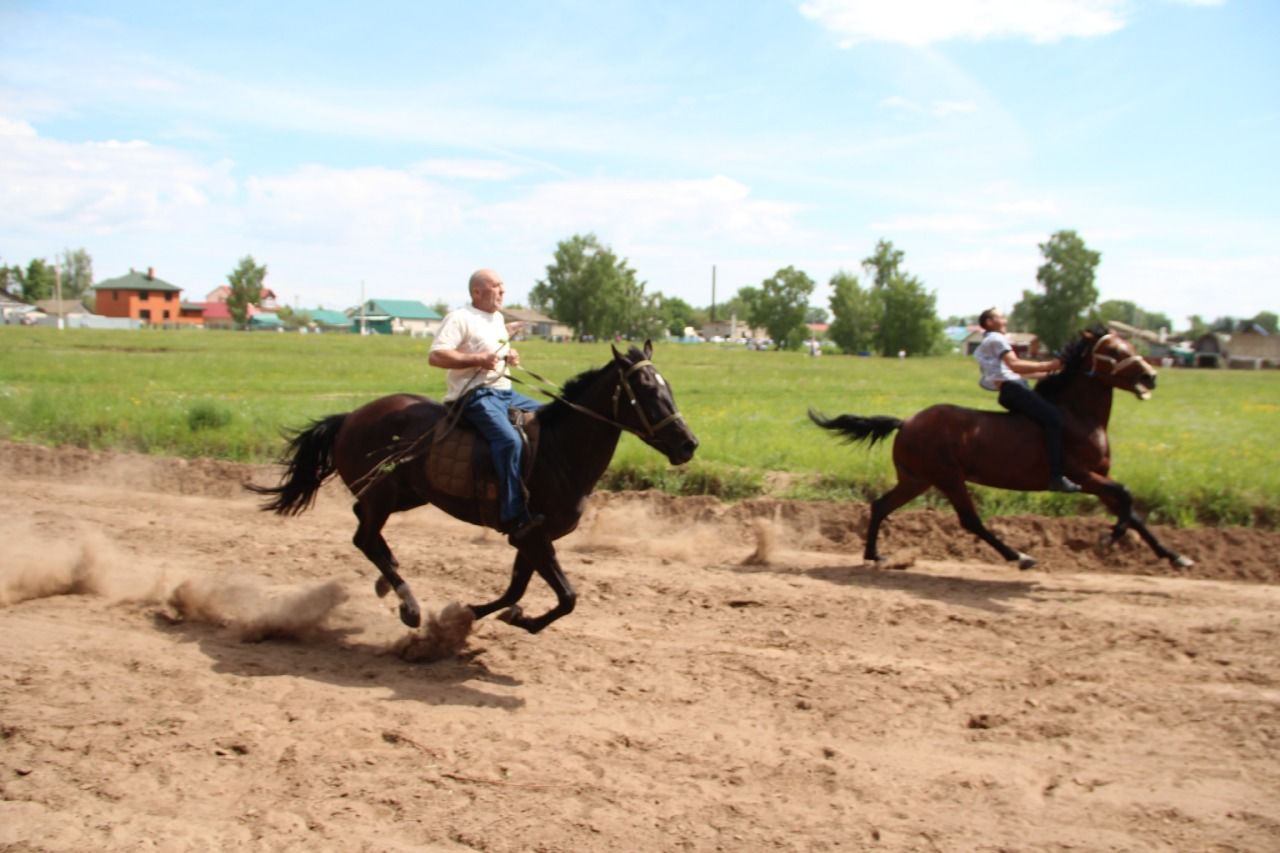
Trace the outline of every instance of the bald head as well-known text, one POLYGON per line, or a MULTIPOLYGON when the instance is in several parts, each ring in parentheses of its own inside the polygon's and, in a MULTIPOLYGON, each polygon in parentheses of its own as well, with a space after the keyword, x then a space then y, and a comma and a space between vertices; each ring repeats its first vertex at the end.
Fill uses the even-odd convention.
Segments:
POLYGON ((480 310, 492 313, 501 309, 504 295, 504 284, 500 275, 492 269, 480 269, 473 273, 469 281, 469 289, 473 306, 480 310))

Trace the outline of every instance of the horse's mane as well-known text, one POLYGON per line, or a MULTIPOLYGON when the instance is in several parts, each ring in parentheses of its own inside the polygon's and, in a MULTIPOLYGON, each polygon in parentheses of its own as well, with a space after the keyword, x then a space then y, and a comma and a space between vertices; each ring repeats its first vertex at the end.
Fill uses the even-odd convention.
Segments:
POLYGON ((1099 323, 1079 333, 1076 338, 1065 346, 1061 355, 1063 366, 1060 371, 1038 381, 1035 387, 1036 392, 1048 398, 1054 398, 1063 391, 1074 373, 1082 372, 1087 369, 1087 362, 1093 347, 1100 338, 1110 331, 1099 323))
MULTIPOLYGON (((611 361, 602 366, 588 369, 567 380, 563 385, 560 396, 571 402, 578 402, 578 398, 591 386, 600 375, 613 366, 615 362, 611 361)), ((538 411, 539 424, 544 427, 554 423, 571 411, 570 407, 560 400, 553 400, 538 411)), ((627 359, 633 363, 646 358, 640 350, 633 346, 626 355, 627 359)))

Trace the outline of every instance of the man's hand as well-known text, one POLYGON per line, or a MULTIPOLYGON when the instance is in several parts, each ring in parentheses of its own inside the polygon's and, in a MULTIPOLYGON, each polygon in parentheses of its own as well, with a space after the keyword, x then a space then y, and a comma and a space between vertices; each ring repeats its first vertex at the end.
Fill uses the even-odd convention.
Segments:
POLYGON ((520 362, 520 358, 518 352, 513 348, 508 348, 506 359, 507 363, 511 366, 519 366, 520 362))

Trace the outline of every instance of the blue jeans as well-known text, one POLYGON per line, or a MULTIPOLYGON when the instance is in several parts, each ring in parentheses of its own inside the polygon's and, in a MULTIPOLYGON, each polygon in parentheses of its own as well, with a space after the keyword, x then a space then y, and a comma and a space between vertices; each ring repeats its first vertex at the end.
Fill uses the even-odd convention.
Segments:
POLYGON ((519 435, 507 416, 509 407, 533 412, 541 406, 538 402, 513 390, 497 390, 490 388, 478 388, 466 398, 462 415, 489 443, 498 481, 500 513, 500 523, 507 523, 526 514, 520 479, 522 443, 519 435))

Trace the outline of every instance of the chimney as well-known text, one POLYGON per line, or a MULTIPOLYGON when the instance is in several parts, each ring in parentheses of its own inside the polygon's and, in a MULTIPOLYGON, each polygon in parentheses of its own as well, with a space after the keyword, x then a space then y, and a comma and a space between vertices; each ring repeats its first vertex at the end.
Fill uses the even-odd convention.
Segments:
POLYGON ((155 276, 153 267, 148 267, 147 275, 146 276, 147 280, 154 280, 155 276))

